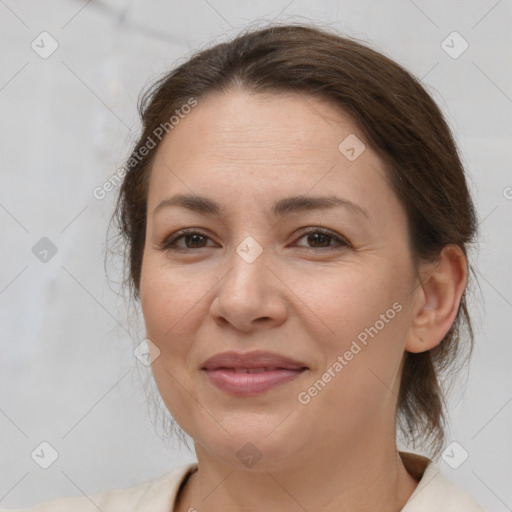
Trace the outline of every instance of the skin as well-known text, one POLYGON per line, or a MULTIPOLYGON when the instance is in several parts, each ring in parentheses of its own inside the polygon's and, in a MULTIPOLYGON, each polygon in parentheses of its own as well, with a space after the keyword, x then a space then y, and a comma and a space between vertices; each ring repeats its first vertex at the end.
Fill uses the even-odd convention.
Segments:
POLYGON ((193 474, 180 494, 174 510, 241 511, 400 511, 417 485, 398 455, 395 437, 395 412, 405 351, 420 352, 437 346, 452 324, 467 280, 466 260, 458 247, 447 246, 436 263, 414 267, 408 241, 406 212, 387 183, 383 163, 348 116, 322 99, 291 93, 255 94, 237 90, 204 98, 163 140, 154 159, 148 193, 147 228, 139 293, 148 337, 161 350, 151 367, 162 398, 175 420, 194 439, 199 471, 193 474), (243 352, 258 349, 271 351, 303 361, 309 369, 293 381, 255 397, 233 397, 214 387, 200 369, 207 357, 228 350, 243 352), (403 307, 306 406, 298 402, 298 394, 308 389, 351 345, 359 333, 376 322, 396 302, 403 307), (366 209, 368 217, 344 207, 318 209, 275 217, 270 208, 280 198, 295 196, 337 195, 366 209), (152 213, 160 202, 178 193, 206 196, 226 209, 219 217, 174 206, 152 213), (337 148, 349 134, 355 134, 367 147, 355 161, 349 161, 337 148), (183 228, 195 228, 206 237, 180 239, 176 243, 182 252, 162 249, 162 243, 183 228), (250 264, 235 249, 249 235, 262 247, 262 253, 250 264), (236 454, 249 441, 263 456, 253 467, 245 467, 236 454), (339 244, 335 238, 306 236, 321 226, 347 242, 339 244))

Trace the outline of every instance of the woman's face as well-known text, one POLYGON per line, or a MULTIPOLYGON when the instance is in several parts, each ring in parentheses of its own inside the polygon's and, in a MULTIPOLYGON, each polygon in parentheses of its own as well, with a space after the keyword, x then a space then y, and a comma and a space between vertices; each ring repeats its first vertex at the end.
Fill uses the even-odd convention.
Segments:
POLYGON ((194 440, 198 454, 210 455, 230 466, 253 466, 267 470, 321 455, 326 460, 362 446, 378 446, 395 437, 395 410, 405 345, 409 337, 418 288, 408 243, 405 211, 386 182, 383 164, 348 117, 319 98, 294 94, 251 94, 240 91, 213 95, 199 102, 164 138, 155 156, 148 192, 147 228, 139 293, 148 337, 161 352, 151 365, 157 385, 170 414, 194 440), (213 356, 226 352, 248 354, 263 351, 294 360, 289 367, 281 361, 251 359, 264 368, 248 374, 233 367, 248 365, 246 360, 205 363, 213 356), (179 195, 191 196, 187 200, 162 203, 179 195), (195 233, 180 237, 184 228, 195 233))

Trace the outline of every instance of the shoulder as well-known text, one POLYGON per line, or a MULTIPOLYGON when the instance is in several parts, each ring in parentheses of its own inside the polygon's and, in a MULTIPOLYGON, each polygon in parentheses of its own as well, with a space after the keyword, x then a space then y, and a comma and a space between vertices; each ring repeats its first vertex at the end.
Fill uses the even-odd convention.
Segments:
POLYGON ((113 489, 85 496, 53 499, 28 508, 18 509, 10 509, 0 508, 0 512, 68 512, 72 510, 76 512, 115 512, 126 512, 142 510, 142 507, 151 505, 154 512, 170 510, 174 502, 179 486, 186 476, 196 468, 197 463, 191 463, 180 467, 162 476, 131 487, 113 489))
POLYGON ((412 460, 415 456, 417 461, 424 460, 425 467, 417 487, 402 510, 402 512, 430 512, 435 509, 438 512, 486 512, 470 495, 446 478, 435 463, 429 459, 415 454, 407 454, 412 460))

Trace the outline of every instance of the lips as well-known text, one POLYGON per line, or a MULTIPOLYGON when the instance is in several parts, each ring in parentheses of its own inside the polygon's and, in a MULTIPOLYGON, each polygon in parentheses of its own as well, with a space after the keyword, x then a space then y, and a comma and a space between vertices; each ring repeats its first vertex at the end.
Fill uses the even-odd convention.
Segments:
POLYGON ((220 353, 210 358, 204 363, 202 368, 206 370, 213 370, 221 368, 226 368, 238 370, 267 369, 279 369, 298 370, 302 368, 307 368, 307 366, 301 362, 292 359, 272 352, 256 351, 246 353, 228 352, 220 353))
POLYGON ((206 361, 201 368, 206 374, 212 384, 228 394, 236 396, 253 396, 263 393, 293 380, 309 368, 304 363, 271 352, 255 351, 248 353, 225 352, 216 355, 206 361))

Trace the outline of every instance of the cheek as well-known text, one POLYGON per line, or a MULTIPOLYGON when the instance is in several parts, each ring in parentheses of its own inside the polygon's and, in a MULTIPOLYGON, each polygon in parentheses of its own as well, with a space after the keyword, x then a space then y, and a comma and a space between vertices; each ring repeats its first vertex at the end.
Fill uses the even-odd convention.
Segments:
MULTIPOLYGON (((184 330, 190 323, 190 319, 201 310, 201 298, 204 294, 204 287, 198 287, 195 279, 189 273, 185 273, 167 267, 160 256, 150 254, 145 259, 141 270, 140 300, 148 337, 157 343, 166 340, 176 340, 186 338, 184 330)), ((176 349, 180 345, 173 345, 176 349)))
POLYGON ((407 309, 404 303, 406 286, 404 274, 396 270, 391 266, 384 265, 380 266, 369 266, 364 273, 359 274, 352 279, 348 277, 338 283, 339 292, 329 308, 330 320, 338 341, 333 346, 337 353, 330 356, 344 355, 349 362, 348 369, 353 369, 353 381, 366 381, 372 369, 388 383, 392 378, 404 351, 407 322, 407 309))
MULTIPOLYGON (((315 396, 311 401, 316 414, 320 417, 344 415, 349 412, 352 419, 347 419, 346 427, 353 427, 371 414, 386 400, 393 397, 394 380, 403 355, 408 322, 407 306, 404 302, 407 276, 402 272, 384 263, 380 266, 370 265, 365 268, 338 269, 330 274, 325 273, 314 283, 308 283, 308 304, 318 315, 325 326, 321 332, 312 330, 309 334, 323 354, 322 363, 311 380, 312 392, 315 396)), ((307 292, 304 287, 299 293, 307 292)))
POLYGON ((322 344, 337 351, 342 349, 353 339, 366 328, 380 321, 380 316, 389 311, 389 316, 394 316, 393 304, 402 301, 402 295, 399 274, 382 262, 381 265, 346 265, 320 271, 306 279, 296 277, 293 288, 294 294, 304 302, 304 314, 299 313, 304 319, 311 318, 310 326, 317 325, 318 329, 310 334, 312 339, 322 340, 322 344))
POLYGON ((188 432, 190 401, 190 394, 182 392, 185 389, 191 390, 190 373, 187 364, 188 356, 193 345, 194 333, 191 324, 193 317, 198 314, 198 300, 191 291, 191 281, 180 278, 180 272, 171 272, 157 255, 149 255, 144 261, 141 274, 140 293, 141 305, 147 336, 160 350, 159 356, 153 361, 151 368, 155 382, 164 403, 178 424, 188 432))
POLYGON ((181 403, 184 388, 194 395, 193 383, 197 370, 196 366, 198 358, 194 342, 198 339, 198 327, 208 313, 208 290, 214 289, 214 276, 196 273, 192 274, 189 269, 169 267, 159 254, 148 254, 144 261, 141 274, 140 294, 142 311, 146 330, 146 335, 160 350, 159 357, 152 363, 152 371, 163 398, 170 410, 180 410, 182 406, 186 406, 186 402, 181 403))
POLYGON ((187 322, 182 319, 188 319, 187 313, 191 308, 187 301, 187 295, 180 292, 180 286, 170 276, 171 272, 165 272, 148 258, 143 266, 141 277, 140 293, 141 305, 147 337, 157 346, 160 352, 158 357, 152 362, 152 373, 163 400, 169 410, 174 411, 181 410, 184 405, 180 403, 182 393, 181 386, 187 386, 187 375, 186 368, 187 356, 193 339, 192 334, 186 332, 187 322))

